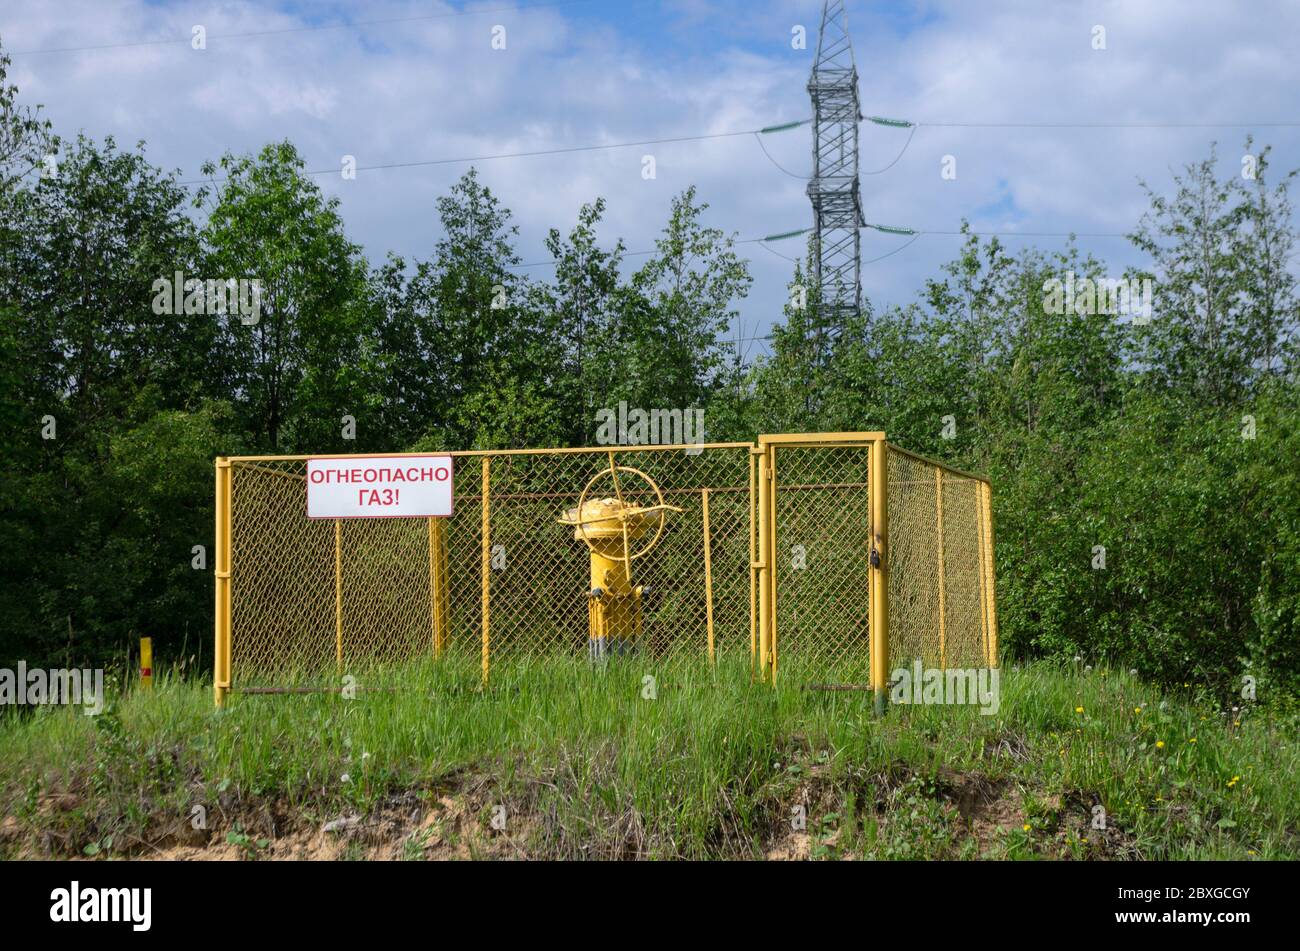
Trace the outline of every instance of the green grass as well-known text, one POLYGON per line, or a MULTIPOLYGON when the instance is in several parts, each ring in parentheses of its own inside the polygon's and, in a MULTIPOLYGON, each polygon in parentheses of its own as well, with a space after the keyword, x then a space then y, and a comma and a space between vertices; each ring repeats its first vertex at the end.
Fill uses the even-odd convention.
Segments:
POLYGON ((985 717, 974 707, 892 707, 883 720, 872 715, 869 693, 804 691, 788 673, 777 690, 751 682, 747 664, 655 671, 626 658, 599 671, 571 660, 495 669, 492 688, 480 692, 473 668, 453 665, 368 673, 355 700, 332 695, 234 696, 225 712, 213 712, 211 686, 163 674, 152 691, 110 692, 107 710, 95 718, 67 708, 43 708, 0 716, 0 856, 148 854, 183 843, 225 845, 250 858, 274 854, 281 840, 337 817, 356 815, 375 830, 369 838, 348 838, 342 857, 367 857, 385 837, 401 857, 452 854, 475 856, 701 858, 787 856, 874 858, 1299 858, 1300 767, 1295 716, 1242 704, 1238 712, 1219 709, 1192 686, 1165 695, 1120 671, 1065 672, 1041 664, 1003 671, 1000 711, 985 717), (192 834, 189 821, 196 804, 207 811, 208 829, 192 834), (1092 827, 1097 805, 1105 808, 1105 829, 1092 827), (492 828, 497 807, 504 807, 505 829, 492 828), (645 675, 654 673, 656 696, 649 700, 645 675))

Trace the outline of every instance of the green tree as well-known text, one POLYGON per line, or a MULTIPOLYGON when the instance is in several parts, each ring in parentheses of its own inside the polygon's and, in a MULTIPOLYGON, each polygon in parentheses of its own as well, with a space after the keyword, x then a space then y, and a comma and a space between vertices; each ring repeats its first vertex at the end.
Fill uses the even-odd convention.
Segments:
POLYGON ((731 354, 726 338, 728 329, 738 318, 737 302, 747 296, 752 281, 747 262, 735 254, 735 237, 702 223, 708 204, 697 200, 694 186, 673 199, 668 223, 656 244, 656 253, 632 276, 617 335, 620 384, 609 395, 641 407, 685 408, 705 405, 712 393, 733 383, 731 354))
POLYGON ((1144 183, 1151 205, 1132 235, 1133 243, 1151 257, 1156 291, 1155 320, 1135 333, 1135 357, 1145 371, 1149 384, 1218 406, 1232 405, 1261 378, 1294 366, 1294 346, 1300 326, 1300 301, 1288 263, 1294 243, 1287 188, 1295 170, 1270 189, 1267 178, 1269 148, 1252 157, 1249 138, 1244 148, 1254 163, 1252 181, 1235 170, 1220 180, 1213 148, 1208 158, 1185 166, 1174 178, 1175 194, 1167 197, 1144 183))
POLYGON ((783 320, 772 328, 770 336, 770 356, 758 359, 753 373, 755 401, 759 409, 755 423, 769 431, 798 432, 823 429, 827 400, 840 396, 847 397, 832 376, 837 367, 830 361, 830 351, 819 344, 824 330, 818 289, 810 287, 805 266, 797 263, 783 310, 783 320))
POLYGON ((480 448, 525 445, 531 440, 552 441, 559 433, 552 392, 556 344, 543 333, 536 292, 515 270, 520 260, 513 246, 518 233, 509 211, 471 169, 436 204, 444 235, 436 242, 433 259, 416 263, 411 274, 404 259, 392 256, 378 274, 383 300, 382 367, 392 386, 384 409, 405 439, 425 448, 480 448))
POLYGON ((0 214, 3 214, 3 202, 14 190, 22 179, 38 168, 44 168, 47 157, 57 157, 59 139, 53 134, 51 121, 41 117, 41 106, 21 106, 18 101, 18 87, 6 81, 11 59, 0 45, 0 214))
MULTIPOLYGON (((123 503, 132 490, 111 478, 114 445, 121 433, 161 412, 183 412, 202 390, 213 334, 210 322, 154 312, 153 281, 190 266, 198 250, 194 229, 185 211, 187 197, 174 180, 149 164, 141 152, 119 152, 111 139, 98 146, 81 136, 64 157, 57 175, 29 179, 6 200, 14 214, 0 222, 0 306, 7 317, 0 335, 7 371, 0 376, 0 423, 6 452, 0 457, 0 507, 7 541, 0 555, 0 621, 11 634, 2 646, 6 656, 34 661, 102 659, 110 645, 120 645, 148 619, 133 594, 183 559, 181 553, 161 550, 148 532, 132 530, 123 503)), ((180 520, 193 544, 202 543, 211 521, 180 520)), ((189 601, 192 619, 203 613, 201 602, 189 601)))
POLYGON ((252 443, 274 450, 325 451, 384 446, 383 434, 367 424, 367 413, 375 403, 375 362, 373 336, 377 313, 369 293, 368 269, 358 247, 346 237, 336 199, 327 199, 305 173, 303 160, 288 141, 267 146, 255 157, 229 155, 204 167, 204 175, 225 174, 219 185, 201 190, 195 204, 210 203, 202 235, 204 279, 260 282, 259 314, 226 314, 218 322, 220 335, 212 375, 235 407, 252 443), (355 441, 343 440, 343 416, 357 420, 355 441))
POLYGON ((569 445, 589 444, 593 440, 597 410, 616 402, 615 395, 621 392, 625 338, 623 319, 630 297, 619 276, 624 248, 620 239, 609 252, 597 246, 596 228, 606 207, 603 198, 581 207, 576 224, 565 238, 557 229, 551 229, 545 245, 555 262, 553 281, 539 289, 539 300, 548 337, 558 342, 558 364, 552 370, 556 399, 561 409, 563 439, 569 445))

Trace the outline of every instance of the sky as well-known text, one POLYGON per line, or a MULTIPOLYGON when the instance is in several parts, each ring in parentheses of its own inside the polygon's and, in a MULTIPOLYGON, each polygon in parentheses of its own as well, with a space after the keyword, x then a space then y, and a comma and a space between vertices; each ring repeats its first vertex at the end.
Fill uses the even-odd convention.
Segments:
MULTIPOLYGON (((822 0, 456 0, 325 0, 321 2, 137 0, 0 0, 0 43, 13 57, 10 75, 24 104, 42 104, 61 136, 114 136, 121 147, 143 140, 151 162, 195 180, 202 162, 290 138, 312 169, 338 169, 347 154, 361 167, 754 130, 812 115, 806 86, 815 53, 822 0), (189 40, 196 24, 207 30, 207 49, 194 50, 189 40), (805 49, 794 48, 798 26, 808 35, 805 49)), ((1295 169, 1300 138, 1300 4, 1292 0, 847 0, 863 114, 921 122, 913 133, 866 123, 861 126, 861 183, 866 221, 930 231, 999 231, 1009 247, 1062 248, 1069 239, 1026 232, 1070 232, 1116 276, 1142 259, 1124 239, 1148 205, 1141 181, 1165 191, 1179 167, 1207 156, 1214 141, 1224 170, 1239 169, 1246 135, 1273 146, 1273 169, 1295 169), (1061 128, 1070 124, 1150 124, 1142 128, 1061 128), (955 161, 956 177, 943 177, 946 156, 955 161)), ((545 263, 547 229, 570 230, 582 204, 603 196, 609 206, 599 232, 607 247, 621 237, 629 251, 648 251, 667 220, 671 198, 693 184, 709 207, 705 221, 743 240, 809 227, 813 216, 804 188, 812 167, 810 128, 757 138, 749 135, 475 162, 481 178, 515 214, 522 260, 545 263), (645 155, 654 155, 655 178, 643 177, 645 155)), ((374 265, 391 252, 427 259, 440 235, 435 205, 470 162, 315 175, 323 191, 338 198, 347 230, 374 265)), ((862 240, 864 293, 876 308, 910 302, 961 246, 958 237, 930 233, 914 240, 867 229, 862 240)), ((740 245, 755 278, 735 329, 747 357, 763 351, 761 336, 779 316, 804 238, 740 245)))

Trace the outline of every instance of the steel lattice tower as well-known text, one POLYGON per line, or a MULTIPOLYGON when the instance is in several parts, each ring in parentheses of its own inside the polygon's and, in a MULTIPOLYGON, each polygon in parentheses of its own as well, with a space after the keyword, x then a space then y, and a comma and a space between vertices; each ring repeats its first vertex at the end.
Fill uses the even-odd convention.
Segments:
POLYGON ((859 228, 864 224, 858 176, 858 124, 861 118, 858 94, 858 80, 847 25, 844 0, 824 0, 817 55, 808 86, 813 106, 813 176, 806 189, 814 211, 814 278, 821 291, 821 324, 834 336, 860 311, 861 288, 859 228))

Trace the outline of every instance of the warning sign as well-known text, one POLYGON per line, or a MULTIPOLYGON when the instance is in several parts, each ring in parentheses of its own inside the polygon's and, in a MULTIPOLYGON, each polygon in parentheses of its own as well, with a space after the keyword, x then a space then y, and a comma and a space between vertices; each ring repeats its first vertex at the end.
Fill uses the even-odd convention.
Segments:
POLYGON ((447 455, 395 456, 325 458, 309 459, 307 465, 307 517, 314 518, 447 517, 453 514, 453 459, 447 455))

